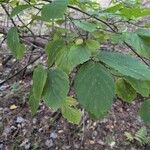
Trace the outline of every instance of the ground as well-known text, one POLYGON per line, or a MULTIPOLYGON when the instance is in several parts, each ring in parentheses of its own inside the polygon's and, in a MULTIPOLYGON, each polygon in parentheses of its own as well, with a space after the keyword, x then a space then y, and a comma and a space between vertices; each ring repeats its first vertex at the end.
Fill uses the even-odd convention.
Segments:
MULTIPOLYGON (((44 56, 33 65, 28 67, 26 71, 26 76, 24 77, 22 73, 17 76, 11 80, 0 86, 0 150, 67 150, 132 150, 150 150, 150 144, 144 145, 141 146, 139 142, 135 141, 129 142, 124 134, 127 132, 134 134, 142 127, 146 127, 149 137, 150 135, 150 128, 144 124, 138 115, 138 109, 141 104, 143 100, 140 96, 131 104, 127 104, 123 102, 119 99, 114 99, 114 103, 107 117, 102 120, 98 120, 96 121, 89 118, 87 113, 83 111, 83 117, 79 126, 68 123, 59 113, 54 113, 51 109, 46 107, 42 102, 36 115, 32 116, 28 102, 28 95, 31 85, 31 78, 32 70, 39 61, 43 63, 46 59, 44 56)), ((13 74, 19 70, 23 67, 28 63, 28 54, 24 59, 20 61, 13 59, 9 60, 6 65, 1 65, 1 62, 7 58, 10 54, 6 49, 5 45, 3 49, 0 46, 0 82, 7 78, 9 75, 13 74)), ((37 51, 33 55, 38 55, 37 51)), ((4 18, 1 14, 2 19, 0 20, 4 20, 4 18)))
MULTIPOLYGON (((58 113, 53 112, 42 103, 41 103, 38 111, 36 115, 32 116, 28 103, 28 93, 30 88, 31 82, 31 73, 24 79, 21 75, 9 81, 0 87, 0 149, 5 150, 21 150, 19 149, 44 150, 56 149, 61 150, 102 150, 109 150, 113 149, 118 150, 150 150, 150 145, 141 146, 137 141, 129 142, 124 134, 125 132, 129 132, 133 134, 142 127, 146 127, 138 115, 138 109, 143 99, 139 96, 132 104, 127 104, 118 99, 115 99, 112 108, 109 113, 109 114, 105 119, 97 121, 89 119, 87 112, 83 112, 83 117, 82 121, 79 126, 70 124, 58 113), (19 78, 19 82, 15 81, 19 78)), ((14 63, 12 59, 8 64, 1 69, 2 71, 0 75, 1 79, 6 78, 6 75, 14 63)), ((24 64, 24 60, 20 63, 16 62, 18 64, 13 68, 17 70, 24 64)), ((147 126, 148 136, 150 130, 147 126)))

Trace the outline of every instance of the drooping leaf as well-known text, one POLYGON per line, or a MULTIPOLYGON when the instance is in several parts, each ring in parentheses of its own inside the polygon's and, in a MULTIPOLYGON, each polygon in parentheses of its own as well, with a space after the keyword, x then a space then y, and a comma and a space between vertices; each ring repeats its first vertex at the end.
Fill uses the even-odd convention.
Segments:
POLYGON ((103 114, 107 112, 110 108, 112 104, 115 91, 113 78, 112 77, 105 67, 100 64, 92 62, 88 62, 82 66, 81 67, 78 72, 75 79, 75 89, 77 96, 77 98, 79 102, 83 107, 97 118, 99 118, 103 117, 103 114))
POLYGON ((137 95, 135 90, 134 89, 129 83, 124 80, 124 79, 121 78, 117 80, 116 83, 116 92, 117 96, 123 100, 124 101, 130 103, 135 99, 137 95))
POLYGON ((69 80, 67 75, 61 70, 57 68, 52 68, 48 70, 48 74, 46 84, 44 88, 43 95, 44 102, 50 107, 56 109, 61 107, 64 102, 65 98, 66 99, 69 89, 69 80))
POLYGON ((138 80, 135 79, 130 77, 126 77, 126 79, 132 86, 136 91, 138 93, 145 97, 149 97, 150 93, 150 81, 146 81, 138 80))
POLYGON ((144 101, 139 110, 139 113, 141 117, 146 124, 150 124, 150 99, 149 99, 145 101, 144 101))
POLYGON ((123 40, 133 48, 138 54, 147 58, 148 59, 150 59, 150 42, 146 40, 143 38, 142 39, 142 35, 138 35, 142 33, 137 33, 139 32, 138 30, 136 34, 136 32, 124 33, 122 37, 122 41, 123 40))
POLYGON ((29 101, 29 105, 31 109, 32 114, 35 115, 38 109, 40 101, 40 99, 35 99, 33 93, 33 88, 30 93, 29 101))
POLYGON ((19 5, 14 8, 13 9, 11 13, 11 17, 13 17, 17 15, 21 12, 28 8, 32 7, 32 5, 19 5))
POLYGON ((74 107, 70 107, 72 106, 76 106, 77 102, 76 100, 70 97, 66 97, 68 98, 66 99, 64 104, 62 108, 61 109, 63 117, 65 118, 70 122, 74 124, 79 124, 81 119, 81 112, 78 108, 74 107))
POLYGON ((129 55, 115 52, 106 52, 102 51, 104 52, 100 52, 98 56, 98 59, 109 66, 110 67, 116 70, 120 73, 126 76, 129 76, 136 79, 145 80, 150 80, 150 68, 146 65, 137 59, 129 55))
POLYGON ((60 40, 51 41, 50 40, 46 46, 45 50, 48 56, 48 63, 50 67, 54 62, 55 62, 58 55, 61 50, 64 46, 64 44, 63 40, 59 39, 60 40))
POLYGON ((76 46, 72 46, 71 48, 69 47, 64 47, 66 48, 62 51, 61 52, 59 55, 58 59, 57 59, 56 63, 62 70, 68 74, 73 70, 73 68, 80 64, 81 64, 89 60, 91 55, 91 53, 89 49, 84 45, 78 45, 76 46))
POLYGON ((68 0, 60 0, 62 1, 58 0, 56 0, 52 2, 49 4, 45 4, 42 8, 41 13, 43 18, 47 20, 53 19, 62 18, 66 10, 68 4, 68 0))
POLYGON ((33 87, 32 85, 33 89, 33 95, 36 100, 42 99, 41 98, 42 94, 46 81, 47 77, 47 72, 42 65, 38 65, 36 69, 34 70, 33 75, 33 87))
POLYGON ((96 31, 97 30, 97 26, 93 23, 88 23, 90 22, 84 21, 75 20, 73 21, 75 25, 85 31, 92 32, 96 31))
POLYGON ((17 28, 16 27, 12 27, 8 32, 7 37, 7 44, 9 48, 15 57, 16 55, 16 58, 22 58, 24 54, 25 48, 25 46, 24 45, 20 43, 19 34, 18 36, 17 28))

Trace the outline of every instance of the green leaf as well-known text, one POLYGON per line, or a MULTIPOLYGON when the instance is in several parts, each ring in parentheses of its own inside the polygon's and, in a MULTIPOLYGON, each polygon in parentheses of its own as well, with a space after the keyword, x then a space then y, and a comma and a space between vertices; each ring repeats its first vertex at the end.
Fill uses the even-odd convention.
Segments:
POLYGON ((70 106, 74 106, 78 105, 78 104, 77 100, 71 97, 67 97, 65 103, 70 106))
POLYGON ((124 5, 122 3, 118 3, 120 4, 117 4, 106 9, 103 11, 110 13, 114 13, 118 11, 119 11, 119 10, 124 8, 124 5))
POLYGON ((48 20, 53 19, 62 18, 66 10, 68 4, 68 0, 60 0, 62 1, 58 0, 56 0, 50 3, 51 4, 46 4, 42 7, 41 14, 44 19, 48 20))
POLYGON ((100 52, 98 56, 98 59, 109 66, 110 67, 116 70, 120 73, 126 76, 129 76, 136 79, 145 80, 150 80, 150 68, 143 63, 137 59, 129 55, 115 52, 106 52, 102 51, 104 52, 100 52))
POLYGON ((128 33, 127 32, 123 34, 122 39, 123 37, 123 40, 133 48, 138 54, 147 58, 150 59, 150 42, 146 40, 144 38, 143 39, 141 34, 143 33, 138 33, 139 31, 136 32, 128 33))
POLYGON ((48 56, 48 63, 50 67, 53 63, 55 63, 57 57, 59 53, 64 46, 64 44, 63 40, 59 39, 60 40, 51 41, 50 40, 46 46, 45 50, 48 56))
POLYGON ((144 101, 139 110, 139 113, 141 117, 146 124, 150 124, 150 99, 149 99, 145 101, 144 101))
POLYGON ((34 98, 38 100, 41 99, 42 93, 46 82, 47 76, 47 72, 42 65, 38 65, 36 69, 34 70, 33 77, 33 87, 32 85, 33 89, 33 92, 34 98))
POLYGON ((74 124, 79 124, 81 119, 81 111, 76 108, 74 108, 67 106, 63 106, 62 109, 62 113, 63 117, 67 119, 69 123, 70 122, 74 124))
POLYGON ((90 22, 84 21, 75 20, 73 21, 75 25, 85 31, 92 32, 96 31, 97 30, 97 26, 93 23, 88 23, 90 22))
POLYGON ((68 97, 67 98, 65 101, 65 103, 61 109, 63 117, 65 118, 70 122, 74 124, 79 124, 81 120, 81 111, 78 109, 74 107, 70 107, 72 106, 76 106, 77 104, 77 102, 74 98, 68 97))
POLYGON ((41 99, 35 99, 33 93, 33 88, 30 93, 29 101, 29 105, 31 109, 33 115, 35 115, 39 106, 40 100, 41 99))
POLYGON ((135 99, 137 95, 135 90, 134 89, 129 83, 124 80, 124 79, 121 78, 117 80, 116 83, 116 93, 118 96, 120 98, 124 101, 130 103, 135 99))
POLYGON ((70 47, 72 48, 68 47, 65 47, 63 51, 62 50, 56 62, 56 63, 59 67, 60 68, 65 72, 68 74, 78 65, 83 63, 89 60, 91 55, 91 53, 89 49, 84 45, 79 45, 75 46, 70 47))
POLYGON ((100 43, 98 41, 94 40, 86 40, 85 42, 87 46, 91 51, 93 53, 95 53, 100 47, 100 43))
POLYGON ((67 75, 61 70, 57 68, 51 68, 50 70, 49 68, 46 84, 44 88, 43 95, 44 102, 50 107, 56 109, 60 108, 64 102, 65 98, 66 99, 69 89, 69 80, 67 75))
POLYGON ((23 57, 25 49, 25 46, 24 45, 20 43, 19 36, 17 30, 17 28, 16 27, 12 27, 8 32, 7 37, 7 44, 14 56, 16 56, 16 58, 20 58, 19 59, 23 57))
POLYGON ((92 62, 88 62, 82 66, 81 67, 78 72, 75 79, 75 89, 77 96, 77 98, 79 102, 83 107, 97 118, 99 118, 103 117, 103 114, 107 112, 111 107, 115 93, 114 95, 115 91, 114 82, 112 77, 105 67, 100 64, 92 62))
POLYGON ((140 28, 142 29, 138 29, 136 32, 141 38, 150 42, 150 30, 144 29, 140 28))
POLYGON ((21 12, 28 8, 32 7, 32 5, 19 5, 14 8, 13 9, 11 13, 11 17, 13 17, 17 15, 21 12))
POLYGON ((124 78, 128 81, 126 82, 129 82, 136 91, 138 93, 145 97, 149 97, 150 93, 150 81, 148 81, 136 80, 136 79, 129 77, 124 78))

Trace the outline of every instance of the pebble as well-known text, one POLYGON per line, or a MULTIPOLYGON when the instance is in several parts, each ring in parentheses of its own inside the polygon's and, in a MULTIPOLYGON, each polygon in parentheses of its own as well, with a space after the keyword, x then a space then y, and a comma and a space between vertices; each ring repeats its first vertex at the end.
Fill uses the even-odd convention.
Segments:
POLYGON ((53 131, 50 135, 50 138, 55 139, 57 138, 57 134, 54 132, 53 131))
POLYGON ((38 132, 43 132, 43 128, 39 128, 38 132))
POLYGON ((3 91, 9 87, 9 85, 4 85, 0 87, 0 91, 3 91))
POLYGON ((95 142, 93 140, 89 140, 89 143, 93 145, 95 142))
POLYGON ((3 150, 4 149, 4 145, 2 144, 0 144, 0 150, 3 150))
POLYGON ((24 145, 25 150, 29 150, 31 145, 32 144, 28 143, 24 145))
POLYGON ((25 121, 24 118, 23 118, 19 116, 19 117, 16 118, 16 123, 20 124, 24 122, 25 121))
POLYGON ((34 117, 32 121, 34 125, 35 124, 37 123, 37 119, 35 118, 34 117))
POLYGON ((4 130, 3 134, 7 136, 10 132, 11 134, 11 128, 10 127, 6 127, 4 130))
POLYGON ((47 141, 46 139, 45 145, 49 148, 53 146, 54 144, 53 145, 53 140, 52 139, 48 139, 47 141))
POLYGON ((58 133, 60 133, 60 134, 64 132, 63 130, 59 130, 58 133))
POLYGON ((97 143, 101 145, 105 145, 105 144, 102 140, 98 140, 97 143))

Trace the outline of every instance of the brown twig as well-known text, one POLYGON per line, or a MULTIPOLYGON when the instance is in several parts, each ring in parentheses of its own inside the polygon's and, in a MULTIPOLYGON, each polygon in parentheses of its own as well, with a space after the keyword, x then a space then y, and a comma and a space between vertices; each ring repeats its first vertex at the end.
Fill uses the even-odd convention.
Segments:
POLYGON ((40 56, 37 57, 24 67, 21 69, 16 73, 6 79, 0 83, 0 87, 1 86, 11 79, 18 75, 19 74, 23 71, 30 65, 34 63, 36 61, 41 58, 42 55, 43 57, 44 52, 42 52, 40 56))

